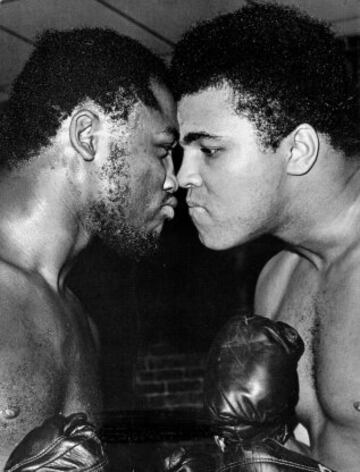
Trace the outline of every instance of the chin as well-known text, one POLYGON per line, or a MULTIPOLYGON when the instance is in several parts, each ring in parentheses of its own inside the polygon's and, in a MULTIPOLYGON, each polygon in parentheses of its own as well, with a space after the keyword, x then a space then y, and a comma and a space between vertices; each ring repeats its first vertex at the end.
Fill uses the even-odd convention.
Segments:
POLYGON ((207 237, 199 233, 199 237, 200 241, 203 245, 209 249, 216 251, 220 251, 228 249, 235 246, 233 246, 229 245, 219 239, 215 239, 207 237))
POLYGON ((128 257, 135 260, 139 260, 157 254, 159 250, 160 228, 159 232, 151 231, 153 232, 147 232, 139 230, 139 229, 124 225, 119 231, 109 231, 100 233, 99 235, 106 245, 115 251, 119 256, 128 257))
POLYGON ((216 251, 222 251, 231 249, 246 243, 255 238, 245 236, 241 238, 230 238, 225 234, 218 234, 212 235, 204 233, 199 232, 199 238, 202 244, 209 249, 216 251))

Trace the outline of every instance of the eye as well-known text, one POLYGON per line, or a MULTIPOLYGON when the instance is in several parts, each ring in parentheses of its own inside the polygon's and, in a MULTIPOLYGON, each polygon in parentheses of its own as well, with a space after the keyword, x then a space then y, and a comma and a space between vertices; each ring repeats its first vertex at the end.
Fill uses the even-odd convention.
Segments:
POLYGON ((170 155, 171 155, 172 152, 172 148, 170 147, 161 147, 160 150, 159 157, 160 159, 164 159, 170 155))
POLYGON ((166 144, 159 146, 159 155, 160 159, 164 159, 169 156, 171 156, 175 146, 176 145, 172 143, 170 144, 166 144))
POLYGON ((219 150, 218 148, 214 148, 202 147, 200 149, 203 154, 207 157, 214 157, 219 150))

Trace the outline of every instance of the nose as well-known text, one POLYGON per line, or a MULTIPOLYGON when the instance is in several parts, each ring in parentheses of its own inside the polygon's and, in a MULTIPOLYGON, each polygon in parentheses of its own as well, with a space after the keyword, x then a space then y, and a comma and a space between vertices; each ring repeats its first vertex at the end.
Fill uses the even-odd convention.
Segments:
POLYGON ((202 185, 202 179, 194 156, 190 156, 185 150, 184 152, 182 162, 179 170, 177 176, 178 182, 180 187, 185 188, 198 187, 202 185))
POLYGON ((171 193, 175 193, 178 189, 178 181, 175 175, 174 170, 174 166, 172 157, 169 155, 163 160, 166 172, 165 180, 164 183, 163 187, 165 191, 171 193))

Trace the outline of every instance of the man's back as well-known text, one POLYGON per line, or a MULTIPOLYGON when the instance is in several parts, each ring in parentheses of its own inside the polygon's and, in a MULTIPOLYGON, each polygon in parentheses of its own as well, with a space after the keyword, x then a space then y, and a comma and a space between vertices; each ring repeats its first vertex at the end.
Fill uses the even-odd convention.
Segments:
POLYGON ((32 429, 37 426, 48 417, 58 413, 68 414, 84 410, 93 421, 95 413, 100 411, 101 405, 97 382, 95 345, 88 321, 71 292, 57 293, 36 273, 28 273, 1 261, 0 266, 0 346, 2 363, 0 369, 0 441, 2 445, 2 454, 0 458, 0 468, 2 469, 8 456, 19 441, 32 429))
POLYGON ((255 309, 257 313, 288 322, 298 330, 305 343, 305 352, 299 366, 300 388, 300 398, 297 410, 300 419, 309 430, 311 444, 314 457, 333 468, 349 472, 355 472, 358 468, 360 457, 358 446, 360 438, 360 413, 357 407, 359 401, 360 381, 358 362, 360 351, 359 339, 360 323, 358 315, 360 270, 359 248, 348 250, 326 267, 317 267, 307 259, 291 252, 284 251, 273 258, 264 269, 258 283, 255 309))

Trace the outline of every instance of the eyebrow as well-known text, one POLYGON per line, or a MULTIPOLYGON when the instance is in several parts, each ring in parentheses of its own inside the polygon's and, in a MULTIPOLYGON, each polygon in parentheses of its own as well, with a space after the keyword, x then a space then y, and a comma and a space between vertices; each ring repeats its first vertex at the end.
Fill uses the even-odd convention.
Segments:
POLYGON ((175 127, 169 126, 165 128, 166 129, 162 131, 161 134, 166 134, 172 138, 177 141, 179 140, 179 134, 178 130, 175 127))
POLYGON ((209 139, 217 139, 221 137, 217 135, 208 134, 210 133, 199 131, 201 132, 191 132, 185 135, 181 142, 183 144, 189 144, 200 139, 206 138, 209 139))

